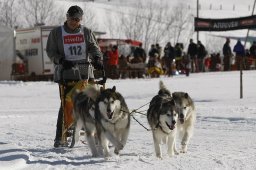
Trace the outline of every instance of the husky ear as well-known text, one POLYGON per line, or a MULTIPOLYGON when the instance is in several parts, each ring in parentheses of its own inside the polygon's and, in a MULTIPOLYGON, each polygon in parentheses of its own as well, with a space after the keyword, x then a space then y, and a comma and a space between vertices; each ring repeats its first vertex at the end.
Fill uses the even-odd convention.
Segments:
POLYGON ((188 98, 189 97, 188 93, 186 93, 184 94, 185 98, 188 98))
POLYGON ((176 93, 172 93, 171 95, 175 101, 176 98, 177 100, 177 96, 174 94, 176 93))
POLYGON ((165 89, 166 88, 162 80, 160 80, 159 83, 159 89, 165 89))
POLYGON ((116 90, 116 86, 113 86, 112 91, 115 92, 116 90))

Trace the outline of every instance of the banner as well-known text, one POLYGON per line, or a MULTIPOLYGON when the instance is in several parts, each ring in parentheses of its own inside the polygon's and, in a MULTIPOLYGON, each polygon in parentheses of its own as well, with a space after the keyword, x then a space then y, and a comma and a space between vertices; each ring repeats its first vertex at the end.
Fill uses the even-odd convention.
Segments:
POLYGON ((219 19, 215 19, 197 18, 196 16, 194 24, 195 27, 195 31, 223 31, 234 30, 245 29, 249 29, 256 28, 256 15, 251 16, 238 18, 219 19))

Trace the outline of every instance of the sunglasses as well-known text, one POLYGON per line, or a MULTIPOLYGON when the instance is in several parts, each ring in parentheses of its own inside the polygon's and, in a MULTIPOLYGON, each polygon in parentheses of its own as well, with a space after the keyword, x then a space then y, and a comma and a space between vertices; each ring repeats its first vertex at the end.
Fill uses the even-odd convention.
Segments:
POLYGON ((81 18, 74 18, 70 17, 70 20, 77 22, 80 22, 81 20, 81 18))

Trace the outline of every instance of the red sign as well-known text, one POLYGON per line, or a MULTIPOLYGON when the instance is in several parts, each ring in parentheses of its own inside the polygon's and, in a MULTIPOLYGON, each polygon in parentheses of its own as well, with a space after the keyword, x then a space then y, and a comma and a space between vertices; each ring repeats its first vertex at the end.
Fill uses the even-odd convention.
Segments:
POLYGON ((84 36, 82 35, 67 35, 65 36, 64 37, 64 44, 75 44, 84 42, 84 36))
POLYGON ((40 43, 40 38, 32 38, 31 41, 32 44, 36 43, 40 43))

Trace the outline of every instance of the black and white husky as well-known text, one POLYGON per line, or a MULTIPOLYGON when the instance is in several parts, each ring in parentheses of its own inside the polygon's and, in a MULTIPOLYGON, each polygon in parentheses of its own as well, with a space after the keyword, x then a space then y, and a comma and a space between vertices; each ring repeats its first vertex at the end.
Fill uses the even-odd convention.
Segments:
POLYGON ((176 92, 172 93, 173 100, 175 101, 175 109, 179 116, 179 120, 177 124, 178 135, 181 139, 181 151, 182 153, 186 153, 187 151, 188 144, 193 134, 193 131, 196 118, 196 115, 194 103, 190 96, 189 97, 188 93, 182 92, 176 92))
POLYGON ((90 86, 88 87, 84 90, 79 92, 79 91, 74 92, 73 97, 73 109, 74 125, 75 131, 72 142, 72 148, 79 139, 80 133, 79 133, 82 128, 85 130, 85 134, 87 138, 88 144, 91 150, 93 158, 94 157, 99 156, 97 151, 95 137, 96 133, 95 118, 95 105, 96 99, 99 95, 100 91, 96 86, 90 86))
POLYGON ((96 121, 97 135, 98 135, 99 141, 102 147, 104 156, 106 158, 110 156, 109 149, 109 141, 113 144, 115 148, 114 153, 119 155, 119 151, 122 150, 125 145, 127 140, 130 127, 130 119, 129 110, 125 101, 123 97, 120 93, 116 91, 116 87, 115 86, 111 89, 112 88, 106 89, 101 91, 100 95, 97 100, 96 107, 95 117, 96 121))
POLYGON ((176 125, 177 120, 178 118, 178 114, 176 114, 175 109, 174 102, 172 98, 171 94, 169 90, 168 91, 161 80, 160 82, 160 89, 158 93, 158 95, 154 96, 150 103, 150 104, 149 108, 147 112, 147 116, 148 122, 152 130, 153 137, 155 150, 156 154, 157 157, 162 158, 162 153, 160 145, 163 143, 167 144, 168 151, 167 152, 170 157, 178 153, 175 147, 176 125))

